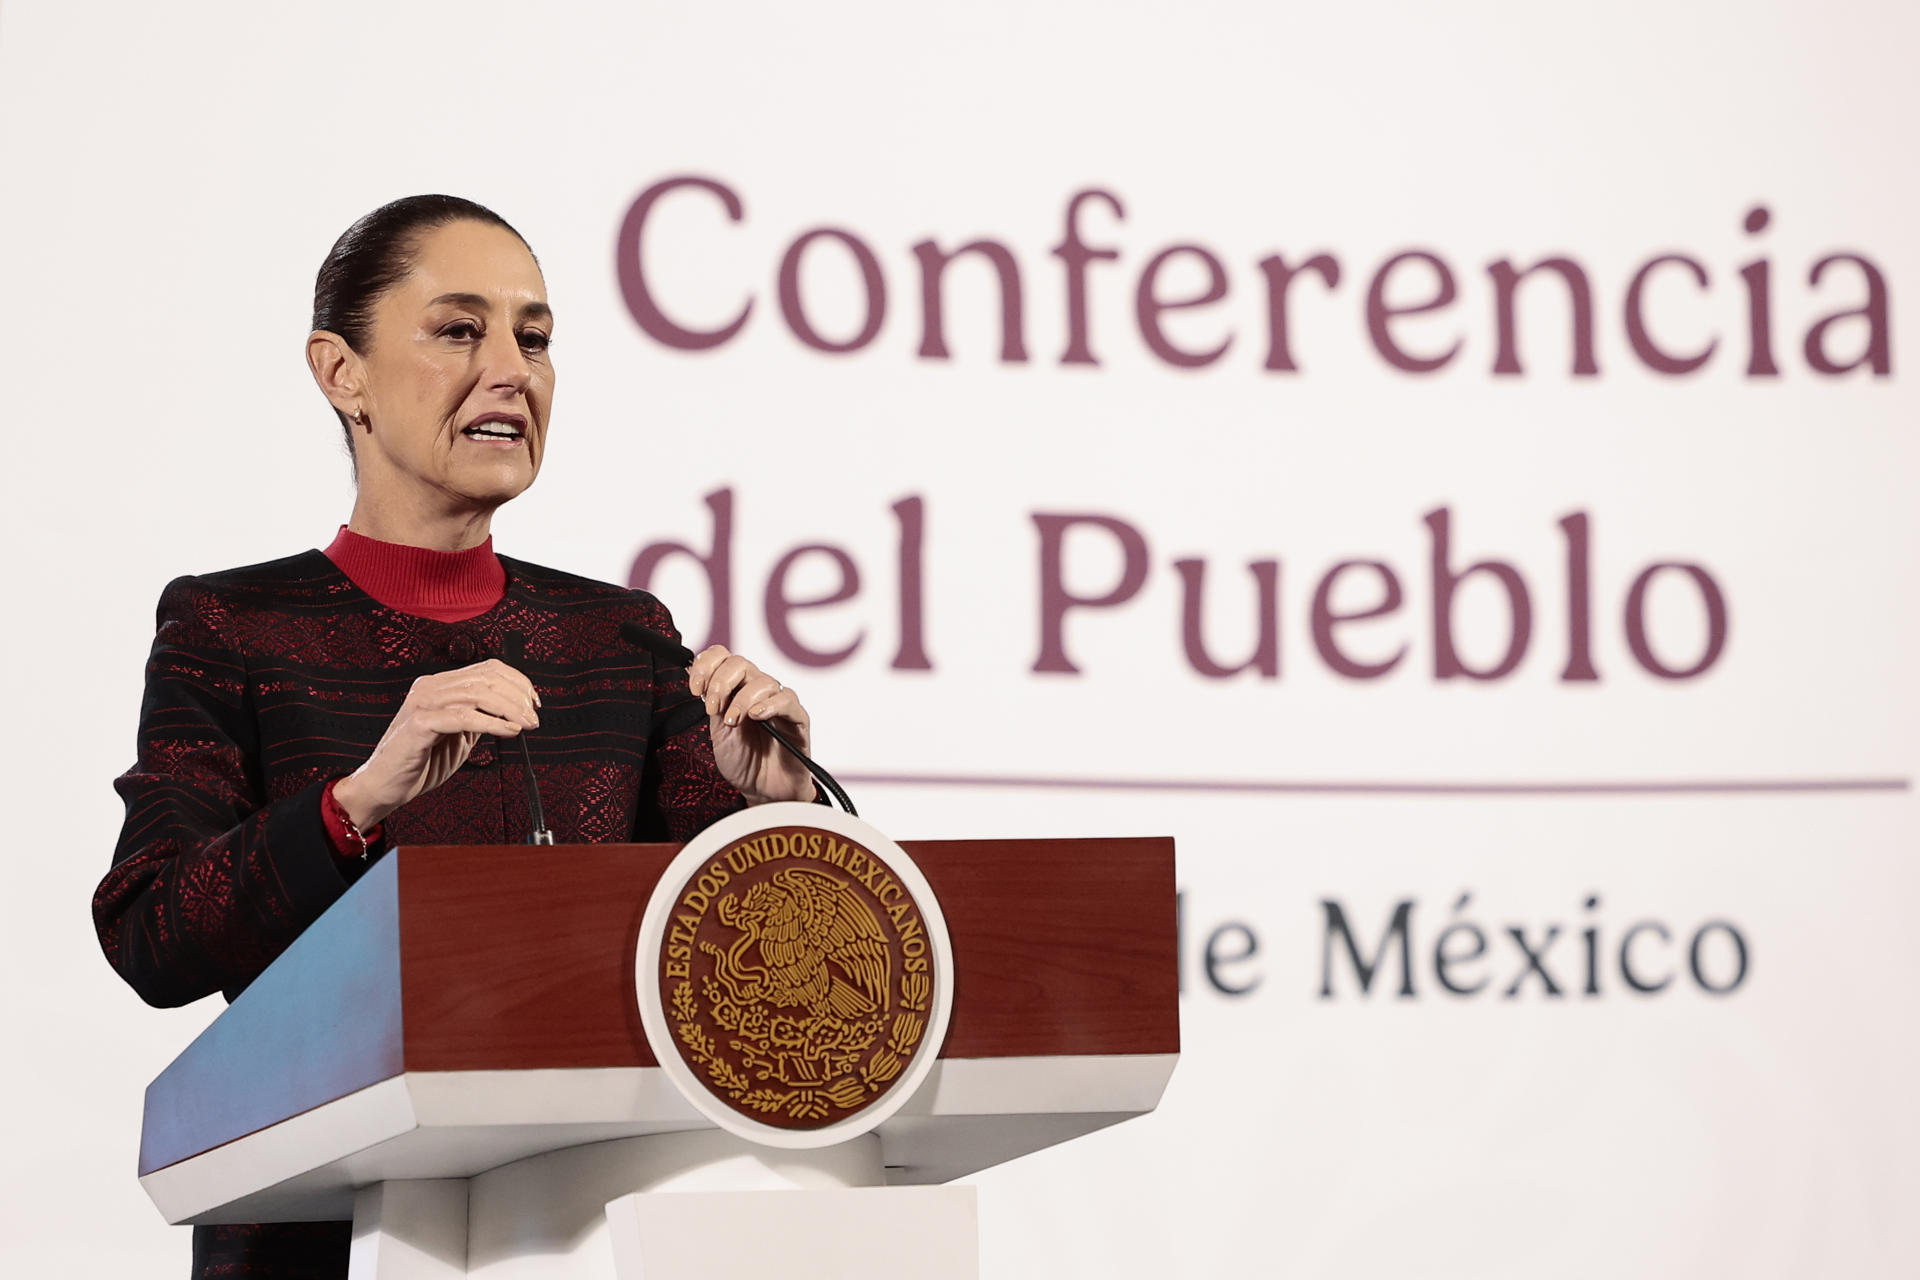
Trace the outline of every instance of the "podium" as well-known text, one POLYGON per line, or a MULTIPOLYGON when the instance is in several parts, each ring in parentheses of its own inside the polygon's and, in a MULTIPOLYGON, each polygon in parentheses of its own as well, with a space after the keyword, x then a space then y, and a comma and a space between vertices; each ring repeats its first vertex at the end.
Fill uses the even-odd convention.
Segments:
POLYGON ((812 1151, 766 1148, 720 1129, 670 1080, 644 1030, 633 983, 642 914, 679 845, 405 847, 389 853, 298 939, 147 1088, 139 1163, 141 1184, 171 1224, 354 1219, 353 1280, 586 1276, 674 1280, 681 1275, 837 1275, 871 1275, 946 1277, 977 1273, 972 1192, 951 1180, 1147 1112, 1156 1107, 1179 1054, 1174 845, 1166 838, 900 842, 937 898, 952 948, 952 1012, 935 1061, 906 1100, 870 1133, 812 1151))

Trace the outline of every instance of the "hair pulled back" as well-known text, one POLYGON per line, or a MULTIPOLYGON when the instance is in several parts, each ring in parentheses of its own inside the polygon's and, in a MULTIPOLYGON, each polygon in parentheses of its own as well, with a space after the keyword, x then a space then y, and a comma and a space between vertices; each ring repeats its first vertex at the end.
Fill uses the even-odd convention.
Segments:
MULTIPOLYGON (((321 265, 315 280, 312 328, 338 334, 354 352, 365 355, 370 343, 374 310, 381 296, 411 272, 418 247, 426 232, 456 221, 474 221, 503 228, 525 243, 524 237, 499 215, 477 202, 445 194, 422 194, 397 199, 359 218, 337 239, 321 265)), ((346 416, 336 410, 351 452, 352 435, 346 416)))

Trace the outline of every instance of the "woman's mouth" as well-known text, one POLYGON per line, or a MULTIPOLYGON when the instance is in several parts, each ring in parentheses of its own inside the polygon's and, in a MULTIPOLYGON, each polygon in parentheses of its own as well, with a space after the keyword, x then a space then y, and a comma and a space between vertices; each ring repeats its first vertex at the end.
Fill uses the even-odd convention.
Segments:
POLYGON ((461 435, 476 442, 495 445, 516 445, 525 438, 525 421, 515 416, 500 416, 479 419, 462 429, 461 435))

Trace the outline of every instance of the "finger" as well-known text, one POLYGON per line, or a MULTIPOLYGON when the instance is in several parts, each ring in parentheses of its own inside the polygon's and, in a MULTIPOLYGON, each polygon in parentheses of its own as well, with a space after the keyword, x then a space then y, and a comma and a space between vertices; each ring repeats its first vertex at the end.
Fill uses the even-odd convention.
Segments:
POLYGON ((763 675, 744 687, 729 710, 739 713, 743 718, 762 719, 781 714, 790 708, 798 706, 797 699, 774 678, 763 675))
POLYGON ((704 696, 706 710, 710 716, 718 715, 729 705, 736 690, 747 681, 760 674, 751 662, 737 654, 732 654, 719 664, 707 678, 704 696))
POLYGON ((498 659, 489 659, 452 673, 466 678, 469 683, 512 691, 516 698, 530 707, 539 706, 539 695, 529 678, 522 672, 498 659))
POLYGON ((750 677, 742 681, 735 689, 722 713, 726 724, 736 725, 745 719, 756 702, 772 696, 781 688, 779 681, 763 672, 755 670, 750 677))
POLYGON ((706 683, 713 670, 732 655, 730 650, 721 645, 712 645, 698 654, 688 669, 689 690, 696 696, 704 695, 706 683))
POLYGON ((498 673, 478 672, 471 674, 455 673, 459 678, 447 682, 430 691, 421 701, 424 706, 440 708, 467 706, 478 707, 494 715, 517 720, 532 728, 537 722, 530 690, 521 684, 510 681, 498 673))
POLYGON ((539 696, 531 681, 521 672, 496 659, 491 659, 469 666, 415 679, 408 696, 419 705, 443 705, 453 691, 486 688, 510 690, 516 700, 534 707, 539 706, 539 696))
POLYGON ((537 728, 539 720, 528 690, 518 683, 509 682, 501 673, 476 672, 440 686, 427 695, 421 705, 435 709, 476 708, 496 717, 511 720, 525 728, 537 728))
POLYGON ((528 728, 537 728, 539 724, 537 691, 521 673, 503 666, 500 671, 488 673, 488 678, 476 703, 490 713, 521 722, 528 728))
POLYGON ((519 670, 498 659, 490 659, 477 665, 490 675, 507 681, 509 685, 520 690, 529 702, 536 707, 540 705, 539 694, 529 677, 519 670))
POLYGON ((522 725, 512 720, 489 714, 475 707, 453 707, 425 711, 418 719, 421 728, 439 736, 448 736, 460 733, 485 733, 502 737, 516 737, 522 732, 522 725))
POLYGON ((780 688, 754 702, 749 708, 748 714, 755 719, 783 718, 805 729, 810 723, 810 717, 797 695, 791 688, 780 688))
POLYGON ((779 729, 802 753, 811 754, 810 723, 806 712, 796 699, 783 692, 770 699, 751 714, 755 720, 770 727, 773 721, 780 721, 779 729))

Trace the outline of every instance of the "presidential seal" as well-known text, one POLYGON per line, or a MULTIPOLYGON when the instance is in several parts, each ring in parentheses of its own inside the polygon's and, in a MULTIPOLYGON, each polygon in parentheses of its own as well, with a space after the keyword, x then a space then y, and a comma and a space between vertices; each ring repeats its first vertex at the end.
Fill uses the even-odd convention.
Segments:
POLYGON ((649 904, 636 965, 643 1020, 656 1057, 696 1105, 723 1127, 775 1146, 821 1146, 871 1129, 905 1101, 936 1056, 950 1007, 952 978, 944 925, 930 889, 907 855, 870 825, 816 805, 768 805, 728 817, 686 847, 664 875, 649 904))

